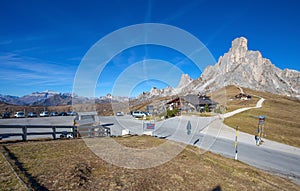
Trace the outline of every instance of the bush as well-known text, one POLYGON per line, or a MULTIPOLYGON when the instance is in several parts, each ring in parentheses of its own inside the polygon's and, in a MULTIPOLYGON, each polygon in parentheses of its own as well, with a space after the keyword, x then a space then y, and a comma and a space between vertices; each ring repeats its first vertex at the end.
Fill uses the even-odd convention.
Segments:
POLYGON ((205 113, 206 112, 210 112, 210 110, 208 104, 206 104, 204 108, 205 113))
POLYGON ((175 117, 178 113, 178 109, 176 108, 172 110, 167 110, 167 117, 175 117))

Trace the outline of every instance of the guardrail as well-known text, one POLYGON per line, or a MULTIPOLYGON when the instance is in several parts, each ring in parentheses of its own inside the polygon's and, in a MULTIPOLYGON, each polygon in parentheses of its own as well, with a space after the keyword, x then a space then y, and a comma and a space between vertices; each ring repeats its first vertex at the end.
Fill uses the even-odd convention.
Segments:
POLYGON ((59 126, 39 125, 0 125, 0 130, 3 129, 21 129, 21 132, 8 132, 0 133, 0 139, 5 138, 17 136, 21 136, 23 141, 25 141, 27 140, 27 136, 32 135, 52 135, 53 139, 57 139, 56 135, 60 134, 61 136, 68 137, 76 138, 77 136, 77 127, 75 126, 59 126), (33 131, 28 132, 28 129, 38 129, 36 128, 43 129, 52 129, 52 131, 32 132, 33 131), (57 129, 68 129, 71 131, 57 131, 57 129))

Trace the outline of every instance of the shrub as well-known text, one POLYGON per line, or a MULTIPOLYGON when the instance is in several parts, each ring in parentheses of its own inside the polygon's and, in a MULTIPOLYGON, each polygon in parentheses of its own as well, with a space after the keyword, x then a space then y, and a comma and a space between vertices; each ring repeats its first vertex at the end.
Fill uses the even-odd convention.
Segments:
POLYGON ((172 110, 167 110, 167 117, 175 117, 178 113, 178 109, 176 108, 172 110))

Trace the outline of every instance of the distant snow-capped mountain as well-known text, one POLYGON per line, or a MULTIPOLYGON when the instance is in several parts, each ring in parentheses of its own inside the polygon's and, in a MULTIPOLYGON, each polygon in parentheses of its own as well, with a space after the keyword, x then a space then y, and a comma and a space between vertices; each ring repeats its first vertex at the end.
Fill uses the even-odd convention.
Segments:
POLYGON ((73 95, 70 93, 63 93, 47 90, 40 92, 34 92, 30 94, 20 97, 17 96, 3 95, 0 94, 0 102, 3 102, 9 104, 15 105, 42 106, 58 106, 62 105, 83 104, 103 103, 112 102, 120 102, 129 101, 128 97, 117 96, 113 96, 109 94, 106 96, 102 96, 98 98, 89 98, 76 95, 71 96, 73 95))
POLYGON ((27 105, 32 105, 34 103, 38 102, 42 102, 49 98, 50 98, 56 95, 61 95, 59 94, 61 93, 48 90, 46 90, 42 92, 33 92, 32 94, 26 95, 22 97, 19 98, 20 101, 27 105))
POLYGON ((44 90, 46 91, 38 92, 34 92, 30 94, 22 96, 22 97, 6 95, 0 95, 0 101, 2 101, 9 104, 18 105, 44 105, 46 104, 44 103, 47 99, 48 104, 45 105, 47 105, 52 103, 49 103, 49 99, 51 100, 56 99, 59 97, 62 99, 64 99, 71 96, 67 93, 61 93, 49 90, 44 90))

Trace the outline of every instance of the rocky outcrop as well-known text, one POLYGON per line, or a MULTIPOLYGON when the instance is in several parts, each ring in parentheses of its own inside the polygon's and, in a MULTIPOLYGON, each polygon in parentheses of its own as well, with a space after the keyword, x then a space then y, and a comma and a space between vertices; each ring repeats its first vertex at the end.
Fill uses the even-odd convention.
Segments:
POLYGON ((151 92, 144 92, 140 94, 137 98, 140 99, 149 99, 155 97, 162 97, 169 96, 174 94, 174 89, 169 86, 168 86, 164 89, 159 89, 156 87, 152 87, 150 91, 151 92))
POLYGON ((265 91, 278 94, 296 97, 300 97, 300 72, 298 71, 286 69, 282 70, 273 65, 269 59, 263 58, 262 54, 258 51, 248 50, 247 39, 242 37, 236 39, 232 42, 232 46, 229 51, 219 58, 215 66, 208 66, 201 75, 201 80, 198 85, 192 88, 195 92, 204 90, 205 89, 213 90, 218 89, 227 85, 235 85, 261 91, 265 91))
POLYGON ((222 88, 228 85, 232 85, 249 88, 255 90, 290 96, 300 98, 300 72, 295 70, 286 69, 282 70, 278 68, 268 59, 263 57, 259 51, 248 50, 248 40, 243 37, 233 39, 231 47, 227 53, 219 57, 218 62, 213 66, 208 66, 199 78, 194 80, 190 78, 188 74, 183 74, 177 87, 173 89, 169 87, 162 89, 152 88, 150 92, 144 92, 138 98, 151 98, 155 96, 178 95, 205 93, 222 88))
POLYGON ((160 90, 155 87, 152 87, 151 91, 150 89, 150 94, 154 96, 156 96, 160 95, 160 90))
POLYGON ((180 81, 177 87, 175 88, 182 88, 190 84, 193 80, 188 74, 182 74, 180 81))

